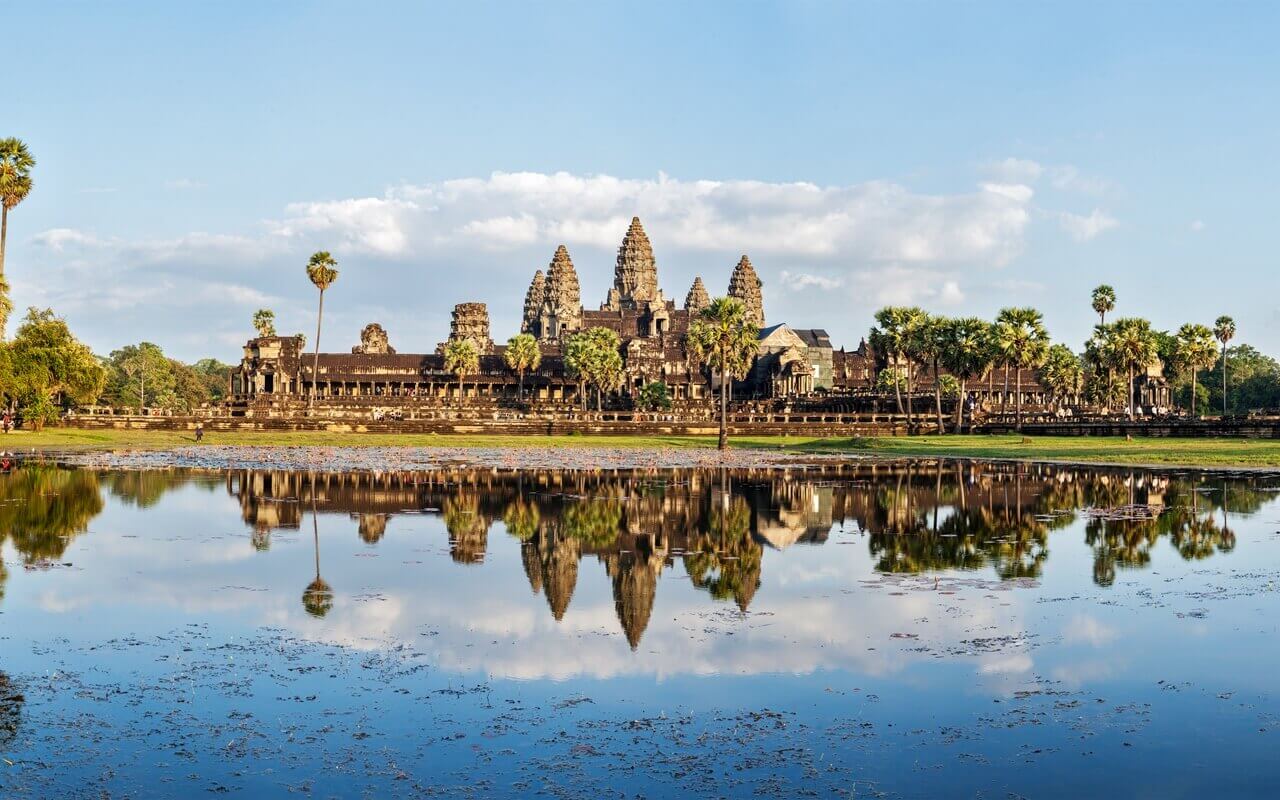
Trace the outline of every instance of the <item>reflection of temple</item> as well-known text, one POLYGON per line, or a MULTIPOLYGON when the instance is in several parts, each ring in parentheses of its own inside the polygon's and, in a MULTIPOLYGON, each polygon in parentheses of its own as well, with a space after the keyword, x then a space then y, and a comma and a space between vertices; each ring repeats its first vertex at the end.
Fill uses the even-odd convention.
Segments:
POLYGON ((912 573, 960 569, 990 569, 1002 578, 1036 578, 1047 560, 1049 533, 1084 516, 1086 541, 1095 553, 1094 577, 1101 586, 1113 582, 1117 569, 1147 565, 1153 543, 1166 536, 1185 558, 1201 558, 1232 547, 1234 538, 1216 513, 1226 502, 1243 509, 1259 495, 1241 482, 1208 494, 1198 490, 1205 478, 1183 479, 1135 470, 1059 466, 876 460, 787 470, 712 470, 514 471, 456 468, 410 473, 314 473, 243 471, 228 475, 227 489, 239 497, 244 520, 259 537, 276 528, 297 528, 313 501, 317 512, 348 515, 359 538, 373 546, 386 535, 398 513, 438 513, 447 532, 450 557, 462 566, 484 563, 495 522, 520 543, 522 564, 532 592, 543 595, 554 619, 563 620, 571 605, 585 558, 594 556, 610 583, 619 624, 631 648, 637 648, 653 614, 660 577, 678 561, 694 587, 747 612, 760 588, 764 550, 824 543, 834 526, 864 533, 878 571, 912 573))

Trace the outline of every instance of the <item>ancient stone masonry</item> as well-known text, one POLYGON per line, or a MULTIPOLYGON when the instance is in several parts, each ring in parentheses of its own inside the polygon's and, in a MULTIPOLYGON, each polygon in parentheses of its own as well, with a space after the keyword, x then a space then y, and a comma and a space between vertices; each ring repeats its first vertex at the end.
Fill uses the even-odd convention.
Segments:
POLYGON ((698 313, 703 309, 710 305, 710 296, 700 276, 696 277, 686 297, 684 308, 692 314, 698 313))
POLYGON ((763 327, 765 318, 763 309, 762 290, 762 283, 756 273, 748 257, 744 254, 734 269, 731 278, 728 291, 729 296, 739 299, 746 306, 748 319, 758 327, 763 327))
MULTIPOLYGON (((459 303, 453 310, 449 342, 469 340, 480 355, 487 355, 493 352, 494 345, 489 333, 489 319, 486 305, 482 303, 459 303)), ((443 352, 446 343, 440 343, 439 352, 443 352)))
POLYGON ((361 344, 352 347, 352 354, 372 354, 377 355, 392 354, 396 352, 394 348, 390 347, 388 335, 379 323, 371 323, 361 330, 361 344))
POLYGON ((547 281, 542 270, 537 269, 526 294, 523 311, 523 317, 521 329, 521 333, 532 333, 536 332, 538 324, 547 295, 547 281))
POLYGON ((633 217, 629 228, 624 237, 618 252, 615 270, 614 286, 605 305, 609 310, 618 310, 622 308, 633 308, 649 302, 661 299, 659 290, 656 263, 650 242, 638 217, 633 217))
POLYGON ((579 279, 566 247, 561 244, 555 252, 547 274, 546 289, 540 326, 540 339, 558 339, 565 332, 577 330, 582 327, 582 306, 579 279))

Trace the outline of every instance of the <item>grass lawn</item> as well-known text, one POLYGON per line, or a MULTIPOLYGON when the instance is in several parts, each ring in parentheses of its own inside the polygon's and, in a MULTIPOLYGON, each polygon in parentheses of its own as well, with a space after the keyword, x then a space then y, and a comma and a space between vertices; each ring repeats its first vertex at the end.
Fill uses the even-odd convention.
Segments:
MULTIPOLYGON (((857 439, 798 437, 738 437, 730 440, 733 446, 778 449, 800 453, 842 453, 891 456, 956 457, 1073 461, 1099 463, 1242 467, 1280 467, 1280 440, 1208 438, 1138 438, 1130 442, 1118 437, 1040 437, 963 435, 957 436, 874 437, 857 439)), ((714 437, 640 436, 538 436, 391 434, 308 432, 213 432, 206 434, 206 444, 277 446, 433 446, 458 447, 640 447, 644 448, 715 447, 714 437)), ((168 431, 53 429, 38 432, 16 432, 0 437, 0 450, 111 449, 160 449, 194 444, 192 433, 168 431)))

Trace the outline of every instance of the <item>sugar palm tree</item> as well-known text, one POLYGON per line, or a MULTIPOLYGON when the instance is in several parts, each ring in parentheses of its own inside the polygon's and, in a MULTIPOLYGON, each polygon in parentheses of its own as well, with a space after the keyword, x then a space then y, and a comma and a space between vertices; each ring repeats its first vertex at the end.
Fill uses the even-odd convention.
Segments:
POLYGON ((945 432, 942 408, 942 391, 943 387, 940 372, 940 360, 946 343, 947 319, 939 316, 924 314, 911 331, 908 338, 908 349, 914 358, 931 366, 934 382, 935 408, 939 433, 945 432))
POLYGON ((1095 288, 1092 293, 1092 307, 1095 313, 1099 314, 1100 320, 1100 324, 1105 325, 1105 318, 1106 314, 1114 309, 1116 301, 1116 296, 1115 291, 1111 286, 1103 284, 1095 288))
POLYGON ((1065 344, 1055 344, 1049 348, 1045 362, 1040 366, 1039 378, 1042 384, 1049 389, 1054 399, 1056 407, 1060 408, 1067 398, 1078 395, 1082 378, 1082 370, 1079 359, 1065 344))
POLYGON ((995 354, 992 342, 992 325, 978 318, 961 318, 949 320, 944 328, 940 362, 959 382, 959 395, 956 413, 956 434, 963 430, 967 381, 983 376, 991 369, 995 354))
POLYGON ((7 239, 7 220, 9 211, 22 202, 29 194, 33 186, 31 173, 36 163, 25 143, 19 139, 12 137, 0 140, 0 278, 4 278, 5 250, 7 239))
POLYGON ((541 353, 537 339, 529 333, 522 333, 509 338, 504 354, 505 361, 509 368, 517 371, 519 378, 519 397, 523 400, 523 387, 524 375, 527 370, 534 370, 538 368, 541 362, 541 353))
POLYGON ((1016 371, 1016 427, 1021 430, 1022 418, 1022 369, 1036 369, 1043 364, 1048 352, 1048 335, 1043 324, 1043 315, 1033 307, 1003 309, 998 315, 995 330, 995 340, 1005 364, 1006 374, 1006 393, 1008 368, 1012 365, 1016 371))
POLYGON ((1224 419, 1227 414, 1228 403, 1227 396, 1227 345, 1234 338, 1236 331, 1236 325, 1231 316, 1222 315, 1215 322, 1213 332, 1216 339, 1221 343, 1222 347, 1223 413, 1224 419))
POLYGON ((727 449, 727 399, 729 382, 736 376, 744 377, 758 351, 759 328, 747 319, 745 305, 737 298, 721 297, 713 300, 690 326, 688 336, 689 348, 700 363, 705 363, 717 371, 720 377, 720 415, 718 447, 721 451, 727 449))
POLYGON ((906 362, 904 371, 908 396, 907 405, 904 412, 901 387, 895 379, 894 386, 898 414, 906 414, 908 426, 912 420, 910 405, 911 379, 911 356, 910 351, 911 339, 914 330, 926 316, 920 308, 890 306, 879 309, 875 315, 876 326, 869 331, 869 341, 873 349, 886 357, 892 367, 900 367, 906 362))
POLYGON ((1203 325, 1189 323, 1181 326, 1176 336, 1175 347, 1175 354, 1178 364, 1189 370, 1191 377, 1191 389, 1190 412, 1194 417, 1197 382, 1197 370, 1211 368, 1216 356, 1213 331, 1203 325))
POLYGON ((446 345, 443 352, 445 369, 458 377, 460 394, 465 401, 465 389, 464 382, 465 376, 478 372, 479 364, 479 354, 476 348, 469 339, 450 340, 446 345))
POLYGON ((1115 323, 1112 334, 1114 338, 1113 348, 1117 358, 1126 368, 1128 376, 1128 415, 1131 420, 1135 418, 1134 386, 1135 370, 1147 368, 1157 360, 1158 343, 1149 321, 1141 318, 1122 318, 1115 323))
POLYGON ((275 318, 274 312, 268 309, 259 309, 253 314, 252 323, 259 337, 269 337, 277 335, 274 322, 275 318))
POLYGON ((313 367, 311 389, 309 401, 309 408, 314 406, 319 379, 318 368, 318 360, 323 310, 323 300, 325 291, 335 282, 338 276, 337 262, 328 251, 318 251, 311 256, 306 267, 307 274, 310 280, 319 291, 319 301, 316 339, 314 345, 313 367))

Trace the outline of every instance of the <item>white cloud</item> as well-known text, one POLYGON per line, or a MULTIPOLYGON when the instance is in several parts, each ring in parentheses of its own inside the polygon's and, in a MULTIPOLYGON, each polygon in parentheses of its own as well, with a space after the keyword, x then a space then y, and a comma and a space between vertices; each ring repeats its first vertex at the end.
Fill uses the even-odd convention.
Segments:
POLYGON ((386 256, 408 255, 408 213, 420 209, 414 202, 390 198, 364 198, 291 204, 286 209, 287 218, 273 225, 274 233, 287 238, 300 238, 310 234, 335 234, 355 249, 386 256))
POLYGON ((817 288, 823 290, 830 290, 838 288, 844 285, 844 279, 806 273, 793 273, 785 270, 780 273, 779 280, 783 287, 793 291, 800 291, 810 288, 817 288))
POLYGON ((1191 232, 1198 233, 1204 230, 1206 226, 1203 220, 1197 219, 1190 222, 1189 229, 1191 232))
POLYGON ((1058 212, 1057 216, 1061 227, 1078 241, 1089 241, 1100 234, 1117 226, 1117 220, 1099 209, 1095 209, 1087 217, 1066 212, 1058 212))
POLYGON ((1033 160, 1010 157, 987 165, 987 171, 1002 181, 1017 183, 1032 183, 1039 179, 1044 172, 1044 166, 1033 160))
POLYGON ((948 273, 936 270, 913 268, 897 265, 886 268, 858 273, 851 293, 867 307, 877 307, 887 305, 929 305, 954 306, 963 302, 964 294, 957 280, 948 273))

